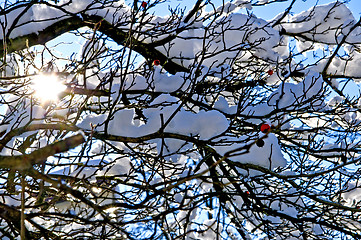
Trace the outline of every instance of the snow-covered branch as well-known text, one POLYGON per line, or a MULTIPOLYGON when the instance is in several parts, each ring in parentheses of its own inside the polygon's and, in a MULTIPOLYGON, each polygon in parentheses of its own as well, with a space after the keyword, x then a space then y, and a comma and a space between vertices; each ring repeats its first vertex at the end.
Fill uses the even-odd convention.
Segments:
POLYGON ((361 73, 358 66, 361 58, 360 21, 356 21, 346 3, 340 1, 314 6, 309 9, 299 9, 298 0, 238 0, 219 3, 199 0, 189 6, 185 1, 176 6, 162 0, 146 1, 80 0, 14 1, 6 0, 0 7, 0 191, 0 238, 62 239, 287 239, 360 238, 361 204, 360 164, 361 140, 361 105, 359 84, 361 73), (273 19, 267 20, 255 14, 257 8, 274 9, 281 10, 273 19))

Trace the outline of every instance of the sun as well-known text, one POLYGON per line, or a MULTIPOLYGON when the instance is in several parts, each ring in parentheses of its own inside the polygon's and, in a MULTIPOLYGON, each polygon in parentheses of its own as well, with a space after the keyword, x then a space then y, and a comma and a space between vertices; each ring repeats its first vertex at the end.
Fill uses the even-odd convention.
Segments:
POLYGON ((66 88, 66 86, 62 83, 59 80, 56 75, 49 75, 41 74, 34 77, 33 76, 32 83, 32 87, 34 91, 34 96, 38 98, 40 100, 44 102, 51 101, 57 101, 59 97, 59 94, 63 92, 66 88))

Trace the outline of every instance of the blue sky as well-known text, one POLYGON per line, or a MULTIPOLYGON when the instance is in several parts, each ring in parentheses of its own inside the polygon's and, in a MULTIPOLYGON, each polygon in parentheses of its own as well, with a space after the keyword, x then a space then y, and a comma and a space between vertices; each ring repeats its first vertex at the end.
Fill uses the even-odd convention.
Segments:
MULTIPOLYGON (((252 10, 255 15, 259 17, 267 20, 271 19, 279 13, 283 11, 289 6, 292 0, 288 0, 283 2, 272 3, 265 6, 255 7, 252 10)), ((325 4, 332 2, 335 2, 335 0, 297 0, 293 7, 292 12, 297 13, 308 9, 313 6, 317 3, 318 5, 325 4)), ((186 7, 188 11, 193 5, 195 1, 174 0, 170 0, 163 3, 159 9, 161 9, 160 14, 165 15, 169 13, 166 11, 164 11, 168 5, 175 9, 175 6, 186 7)), ((358 19, 360 16, 361 11, 361 7, 360 0, 349 0, 347 5, 353 13, 355 18, 358 19)), ((210 0, 215 6, 219 6, 223 2, 222 0, 210 0)), ((126 0, 126 2, 133 2, 133 0, 126 0)), ((223 1, 228 2, 226 0, 223 1)))
MULTIPOLYGON (((273 3, 266 6, 260 7, 255 7, 253 10, 256 16, 266 19, 266 20, 271 19, 276 15, 281 12, 289 6, 292 1, 288 0, 289 1, 278 3, 273 3)), ((332 2, 335 2, 335 0, 297 0, 292 9, 291 12, 296 13, 298 13, 308 9, 315 5, 317 3, 318 5, 325 4, 332 2)), ((361 4, 360 0, 351 0, 347 5, 351 11, 352 11, 355 18, 357 19, 360 17, 361 9, 361 4)))

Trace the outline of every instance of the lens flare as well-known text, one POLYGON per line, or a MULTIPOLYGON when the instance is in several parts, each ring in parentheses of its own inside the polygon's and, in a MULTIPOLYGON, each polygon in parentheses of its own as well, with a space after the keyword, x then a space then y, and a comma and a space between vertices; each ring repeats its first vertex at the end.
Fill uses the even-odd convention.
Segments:
POLYGON ((45 102, 48 101, 57 101, 59 97, 59 94, 65 90, 66 86, 58 80, 57 76, 53 75, 46 75, 43 74, 35 76, 32 80, 32 87, 34 91, 34 96, 38 98, 40 100, 45 102))

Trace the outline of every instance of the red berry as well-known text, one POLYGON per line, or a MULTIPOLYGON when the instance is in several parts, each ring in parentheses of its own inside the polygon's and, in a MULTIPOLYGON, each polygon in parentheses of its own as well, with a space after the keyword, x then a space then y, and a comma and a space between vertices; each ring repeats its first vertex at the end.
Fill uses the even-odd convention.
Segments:
POLYGON ((246 191, 246 194, 249 195, 251 193, 248 191, 246 191))
POLYGON ((263 147, 265 143, 264 142, 262 139, 258 139, 256 142, 256 145, 259 147, 263 147))
POLYGON ((153 61, 153 65, 157 66, 160 65, 160 60, 157 60, 157 59, 153 61))
POLYGON ((273 75, 274 71, 271 69, 270 70, 269 69, 267 73, 269 74, 267 75, 273 75))
POLYGON ((143 8, 146 8, 147 6, 147 2, 143 1, 141 4, 142 9, 143 8))
POLYGON ((263 133, 268 133, 269 132, 271 128, 270 125, 266 124, 262 124, 260 128, 260 131, 263 133))

